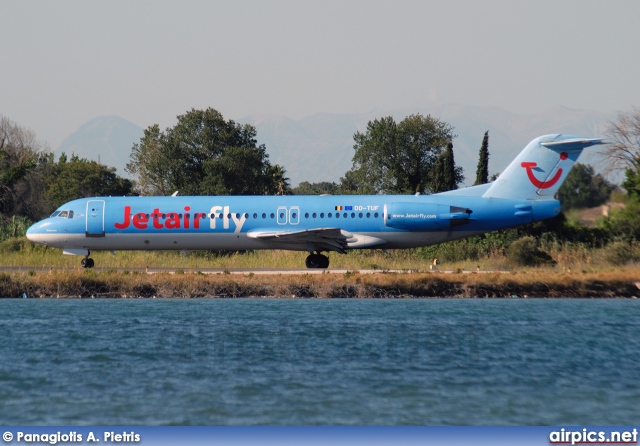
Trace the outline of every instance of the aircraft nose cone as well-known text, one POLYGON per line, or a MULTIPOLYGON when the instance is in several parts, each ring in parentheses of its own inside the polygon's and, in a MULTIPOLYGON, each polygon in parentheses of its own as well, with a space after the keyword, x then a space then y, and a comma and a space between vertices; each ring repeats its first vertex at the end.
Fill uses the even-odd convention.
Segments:
POLYGON ((34 240, 35 230, 35 225, 32 225, 27 229, 26 234, 27 238, 31 241, 36 241, 34 240))
POLYGON ((38 223, 36 223, 29 227, 26 232, 26 236, 31 242, 38 243, 43 243, 42 237, 42 233, 38 228, 37 229, 38 223))

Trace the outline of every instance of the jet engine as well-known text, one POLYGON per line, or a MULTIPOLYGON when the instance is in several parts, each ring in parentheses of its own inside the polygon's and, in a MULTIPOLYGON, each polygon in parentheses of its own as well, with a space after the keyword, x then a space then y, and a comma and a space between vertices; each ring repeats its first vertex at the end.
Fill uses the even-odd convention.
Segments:
POLYGON ((444 229, 468 223, 470 215, 473 212, 470 209, 440 204, 426 203, 394 202, 384 205, 384 224, 389 227, 398 229, 413 230, 431 230, 444 229))

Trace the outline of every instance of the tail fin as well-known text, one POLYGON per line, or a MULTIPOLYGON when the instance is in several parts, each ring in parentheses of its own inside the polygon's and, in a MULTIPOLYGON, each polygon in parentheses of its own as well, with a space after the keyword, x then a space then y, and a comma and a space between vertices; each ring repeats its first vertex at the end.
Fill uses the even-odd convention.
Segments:
POLYGON ((483 197, 489 198, 528 199, 533 200, 553 197, 562 184, 584 148, 602 143, 602 139, 587 139, 569 135, 555 134, 538 137, 530 142, 509 166, 505 169, 484 194, 483 197))

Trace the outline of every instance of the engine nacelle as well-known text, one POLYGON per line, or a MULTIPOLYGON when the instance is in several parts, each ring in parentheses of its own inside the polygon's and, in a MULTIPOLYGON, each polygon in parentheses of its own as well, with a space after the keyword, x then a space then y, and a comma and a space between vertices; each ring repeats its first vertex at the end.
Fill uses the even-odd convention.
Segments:
POLYGON ((468 223, 469 217, 472 211, 468 209, 453 206, 429 203, 419 203, 395 202, 384 205, 384 221, 385 225, 392 228, 410 230, 434 230, 448 228, 468 223))

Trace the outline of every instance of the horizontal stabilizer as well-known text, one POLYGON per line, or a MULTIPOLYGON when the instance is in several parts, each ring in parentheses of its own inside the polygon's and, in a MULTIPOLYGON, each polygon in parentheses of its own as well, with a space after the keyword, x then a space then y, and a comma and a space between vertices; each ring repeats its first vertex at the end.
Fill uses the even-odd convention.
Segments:
POLYGON ((580 150, 591 146, 600 144, 604 144, 603 140, 599 138, 588 139, 580 138, 575 139, 570 139, 558 141, 542 142, 541 145, 550 149, 567 150, 567 151, 576 150, 580 150))

